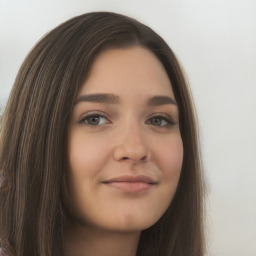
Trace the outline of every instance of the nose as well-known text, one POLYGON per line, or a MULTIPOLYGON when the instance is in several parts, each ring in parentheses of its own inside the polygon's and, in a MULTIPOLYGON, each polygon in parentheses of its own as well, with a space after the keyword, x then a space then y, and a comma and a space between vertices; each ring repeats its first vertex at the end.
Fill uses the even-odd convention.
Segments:
POLYGON ((150 160, 151 158, 151 154, 145 138, 143 138, 142 132, 137 129, 133 127, 132 129, 127 129, 120 131, 120 134, 116 137, 120 138, 117 143, 114 150, 114 159, 117 161, 129 161, 133 163, 146 162, 150 160))

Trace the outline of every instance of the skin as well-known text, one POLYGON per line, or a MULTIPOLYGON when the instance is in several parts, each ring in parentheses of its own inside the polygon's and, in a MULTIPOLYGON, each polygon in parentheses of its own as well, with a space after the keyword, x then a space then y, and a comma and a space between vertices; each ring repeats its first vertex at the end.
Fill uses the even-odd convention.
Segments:
POLYGON ((179 128, 179 116, 178 109, 176 104, 160 100, 161 103, 148 104, 148 100, 154 96, 169 96, 175 103, 175 99, 170 81, 160 61, 147 49, 137 46, 128 48, 108 50, 99 55, 93 65, 88 78, 83 85, 77 97, 77 101, 74 107, 69 133, 69 160, 70 164, 69 183, 69 189, 71 200, 69 206, 71 213, 76 220, 77 224, 71 223, 67 226, 65 234, 65 247, 66 255, 79 256, 101 255, 106 256, 113 256, 122 254, 128 256, 135 255, 141 231, 155 224, 167 209, 171 202, 178 184, 183 158, 183 146, 179 128), (151 178, 155 183, 145 190, 129 191, 110 186, 104 182, 122 175, 135 176, 144 175, 151 178), (116 96, 114 102, 103 102, 85 101, 85 97, 92 94, 112 94, 116 96), (166 121, 166 117, 171 120, 166 121))

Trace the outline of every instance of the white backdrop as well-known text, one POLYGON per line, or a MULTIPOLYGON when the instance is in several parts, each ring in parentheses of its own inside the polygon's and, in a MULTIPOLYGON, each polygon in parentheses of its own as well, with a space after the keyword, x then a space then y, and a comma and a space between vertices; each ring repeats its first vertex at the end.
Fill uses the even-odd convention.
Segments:
POLYGON ((0 108, 4 107, 19 67, 27 53, 42 35, 62 22, 76 15, 92 11, 113 11, 131 16, 150 26, 164 38, 176 53, 183 64, 188 75, 199 116, 205 171, 209 188, 207 200, 208 238, 207 237, 209 255, 224 256, 256 256, 256 120, 255 116, 256 104, 256 0, 154 0, 131 0, 127 1, 113 0, 0 0, 0 108))

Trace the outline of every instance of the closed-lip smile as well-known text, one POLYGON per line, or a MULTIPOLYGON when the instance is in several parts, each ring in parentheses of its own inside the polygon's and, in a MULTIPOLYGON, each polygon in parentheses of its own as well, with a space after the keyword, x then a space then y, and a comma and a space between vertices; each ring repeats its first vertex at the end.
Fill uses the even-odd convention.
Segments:
POLYGON ((112 178, 108 180, 101 182, 103 183, 110 187, 132 193, 136 193, 148 190, 155 186, 158 182, 151 178, 151 177, 143 175, 137 176, 132 176, 126 175, 124 176, 120 176, 112 178))

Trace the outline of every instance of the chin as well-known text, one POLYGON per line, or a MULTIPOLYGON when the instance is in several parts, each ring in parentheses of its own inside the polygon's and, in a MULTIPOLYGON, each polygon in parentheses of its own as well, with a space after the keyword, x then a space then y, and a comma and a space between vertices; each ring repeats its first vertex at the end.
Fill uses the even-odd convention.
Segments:
POLYGON ((160 217, 158 218, 149 218, 149 216, 148 215, 146 219, 144 215, 141 219, 137 216, 132 214, 124 216, 117 221, 117 219, 113 220, 113 224, 112 228, 116 226, 116 230, 122 232, 140 232, 152 226, 158 221, 160 217))

